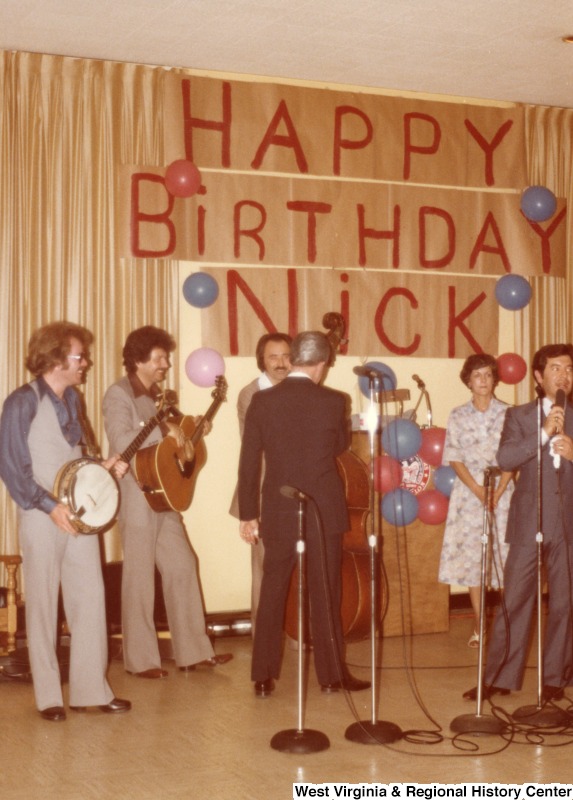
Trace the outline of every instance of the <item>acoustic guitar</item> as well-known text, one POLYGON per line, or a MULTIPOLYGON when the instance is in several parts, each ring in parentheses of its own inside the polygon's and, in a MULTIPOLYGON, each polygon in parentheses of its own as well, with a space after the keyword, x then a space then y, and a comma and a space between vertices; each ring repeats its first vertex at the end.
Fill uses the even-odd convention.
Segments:
POLYGON ((187 509, 192 502, 197 478, 207 459, 206 447, 203 439, 207 422, 211 422, 222 403, 226 400, 227 384, 224 376, 217 376, 212 394, 213 401, 197 426, 192 417, 183 416, 178 423, 184 434, 194 446, 194 457, 189 461, 180 459, 180 450, 174 437, 166 436, 161 442, 137 451, 132 469, 150 507, 156 512, 172 510, 181 512, 187 509))

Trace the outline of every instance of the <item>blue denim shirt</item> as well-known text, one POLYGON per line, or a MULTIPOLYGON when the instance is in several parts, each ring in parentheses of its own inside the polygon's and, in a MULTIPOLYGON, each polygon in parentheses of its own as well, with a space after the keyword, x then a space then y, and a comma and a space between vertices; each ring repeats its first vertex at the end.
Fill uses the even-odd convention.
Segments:
MULTIPOLYGON (((38 404, 38 396, 30 384, 26 384, 13 392, 6 398, 0 419, 0 475, 14 501, 24 509, 39 509, 49 514, 58 502, 51 493, 37 483, 34 478, 32 461, 28 441, 31 424, 37 412, 38 404)), ((58 398, 41 376, 36 382, 41 399, 47 394, 54 406, 62 433, 71 446, 77 445, 82 439, 82 431, 79 412, 79 398, 75 389, 71 387, 66 388, 63 399, 58 398)))

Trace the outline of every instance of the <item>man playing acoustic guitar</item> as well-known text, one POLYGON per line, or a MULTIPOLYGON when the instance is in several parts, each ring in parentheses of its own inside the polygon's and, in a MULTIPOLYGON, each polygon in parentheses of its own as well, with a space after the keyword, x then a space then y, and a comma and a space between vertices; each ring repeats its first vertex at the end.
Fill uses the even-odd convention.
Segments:
MULTIPOLYGON (((175 662, 181 671, 189 671, 200 665, 212 667, 230 661, 232 654, 215 655, 205 628, 204 614, 195 556, 192 551, 179 513, 171 508, 152 506, 156 497, 142 490, 148 487, 139 485, 133 467, 122 482, 119 524, 124 556, 122 578, 122 626, 124 665, 127 671, 139 677, 155 679, 166 677, 168 673, 162 667, 154 621, 155 565, 160 573, 175 662)), ((158 384, 164 381, 170 365, 170 354, 177 346, 168 332, 152 326, 145 326, 129 333, 123 349, 123 359, 127 374, 107 390, 103 402, 105 427, 111 450, 124 454, 142 430, 157 413, 156 401, 161 394, 158 384)), ((194 458, 194 446, 174 421, 168 421, 154 426, 141 446, 148 448, 159 446, 165 436, 174 437, 177 448, 177 457, 183 467, 194 458)))

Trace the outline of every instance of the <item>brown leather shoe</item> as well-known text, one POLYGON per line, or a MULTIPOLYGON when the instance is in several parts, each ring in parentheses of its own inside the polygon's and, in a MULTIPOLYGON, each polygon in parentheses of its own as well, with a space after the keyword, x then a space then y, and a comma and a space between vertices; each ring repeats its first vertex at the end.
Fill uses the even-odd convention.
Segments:
POLYGON ((194 671, 199 666, 213 667, 227 663, 233 659, 233 654, 229 653, 214 655, 213 657, 204 660, 195 664, 184 666, 180 666, 178 670, 185 672, 194 671))
POLYGON ((168 672, 160 668, 152 668, 141 672, 133 673, 128 673, 133 675, 136 677, 150 679, 160 679, 168 677, 168 672))
POLYGON ((99 710, 105 713, 122 713, 131 710, 131 702, 127 700, 119 698, 114 697, 108 704, 98 706, 99 710))
POLYGON ((51 721, 63 721, 66 719, 66 715, 65 711, 63 707, 57 706, 59 707, 50 707, 39 711, 42 718, 51 721))
POLYGON ((321 685, 321 691, 324 693, 334 693, 343 690, 350 692, 368 690, 371 686, 371 681, 362 680, 348 674, 342 681, 321 685))
MULTIPOLYGON (((91 707, 92 708, 97 709, 105 713, 119 713, 131 710, 131 702, 129 701, 118 698, 114 698, 108 704, 91 707)), ((83 706, 70 706, 70 709, 78 713, 82 713, 87 711, 89 707, 83 706)))

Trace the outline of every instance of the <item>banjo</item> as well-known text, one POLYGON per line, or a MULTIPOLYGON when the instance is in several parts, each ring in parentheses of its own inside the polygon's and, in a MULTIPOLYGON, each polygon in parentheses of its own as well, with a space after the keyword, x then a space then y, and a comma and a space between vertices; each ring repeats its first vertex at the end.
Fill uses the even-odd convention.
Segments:
MULTIPOLYGON (((77 531, 84 534, 97 534, 109 528, 116 518, 120 500, 119 484, 114 475, 95 459, 86 456, 67 462, 58 472, 55 479, 53 493, 60 502, 68 506, 72 514, 71 523, 77 531)), ((129 462, 151 432, 173 409, 177 400, 175 392, 169 390, 158 396, 159 409, 156 415, 150 418, 132 442, 120 456, 121 461, 129 462)))

